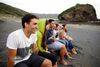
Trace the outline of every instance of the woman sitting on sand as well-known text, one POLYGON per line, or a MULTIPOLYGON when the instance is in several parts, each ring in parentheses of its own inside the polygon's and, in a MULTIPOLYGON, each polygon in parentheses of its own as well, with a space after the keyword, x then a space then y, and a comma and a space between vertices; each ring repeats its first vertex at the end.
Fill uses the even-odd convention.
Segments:
POLYGON ((39 51, 38 54, 39 55, 48 59, 52 61, 52 67, 57 67, 57 56, 49 52, 46 46, 45 39, 46 25, 46 20, 44 19, 40 19, 38 23, 38 27, 37 38, 37 43, 39 51))
POLYGON ((65 24, 64 23, 62 30, 59 31, 59 41, 62 43, 67 45, 65 46, 69 49, 68 50, 75 54, 77 54, 76 50, 73 45, 72 43, 73 39, 68 35, 67 34, 67 29, 65 24))

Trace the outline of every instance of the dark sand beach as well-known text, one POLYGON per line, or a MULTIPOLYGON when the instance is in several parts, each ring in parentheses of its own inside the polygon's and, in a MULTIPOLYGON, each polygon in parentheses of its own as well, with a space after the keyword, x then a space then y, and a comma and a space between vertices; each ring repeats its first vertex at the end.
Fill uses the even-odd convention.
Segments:
MULTIPOLYGON (((69 35, 73 37, 74 38, 74 42, 75 46, 77 49, 78 53, 77 55, 73 55, 74 60, 73 58, 73 60, 68 59, 66 60, 69 64, 73 64, 74 67, 100 67, 100 51, 99 53, 100 49, 100 26, 98 25, 87 25, 81 24, 83 25, 74 24, 76 25, 70 24, 68 24, 68 31, 69 35)), ((21 23, 19 22, 8 22, 0 21, 0 67, 6 67, 7 56, 7 52, 6 43, 7 37, 9 33, 20 28, 21 28, 21 23)), ((58 63, 58 67, 67 67, 69 66, 64 66, 58 63)))

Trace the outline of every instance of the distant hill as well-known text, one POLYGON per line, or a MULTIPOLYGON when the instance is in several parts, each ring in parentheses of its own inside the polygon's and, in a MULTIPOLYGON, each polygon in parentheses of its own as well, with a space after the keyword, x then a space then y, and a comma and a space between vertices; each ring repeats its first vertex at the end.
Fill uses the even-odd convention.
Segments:
POLYGON ((28 12, 22 10, 11 6, 0 2, 0 14, 7 15, 19 16, 20 17, 28 13, 28 12))
POLYGON ((58 14, 44 14, 32 13, 40 17, 41 18, 47 18, 58 19, 58 14))
MULTIPOLYGON (((16 18, 20 17, 19 18, 23 16, 29 12, 27 12, 18 8, 16 8, 6 4, 0 2, 0 21, 3 17, 3 19, 7 19, 8 20, 7 18, 13 19, 11 18, 18 17, 16 18)), ((41 18, 52 18, 57 19, 58 15, 59 14, 44 14, 32 13, 40 17, 41 18)))

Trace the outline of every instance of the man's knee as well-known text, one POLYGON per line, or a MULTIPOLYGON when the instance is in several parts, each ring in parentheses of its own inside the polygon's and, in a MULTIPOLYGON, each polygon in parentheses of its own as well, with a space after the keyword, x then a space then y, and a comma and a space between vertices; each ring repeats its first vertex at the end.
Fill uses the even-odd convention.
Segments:
POLYGON ((42 64, 41 67, 52 67, 52 62, 50 60, 46 59, 45 59, 42 64))

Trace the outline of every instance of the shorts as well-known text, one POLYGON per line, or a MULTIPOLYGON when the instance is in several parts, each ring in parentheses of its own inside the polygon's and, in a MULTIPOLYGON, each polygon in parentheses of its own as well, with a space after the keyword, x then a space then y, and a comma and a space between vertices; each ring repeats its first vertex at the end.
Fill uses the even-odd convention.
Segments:
POLYGON ((72 50, 74 48, 73 44, 71 40, 60 40, 58 41, 65 45, 68 50, 72 50))
POLYGON ((39 52, 38 55, 39 55, 50 60, 51 60, 53 66, 54 65, 55 65, 57 61, 58 58, 57 55, 51 53, 43 52, 39 52))
POLYGON ((65 45, 59 42, 60 41, 56 41, 52 43, 47 45, 47 46, 49 49, 60 50, 62 46, 63 46, 65 45))
POLYGON ((32 54, 29 59, 18 63, 13 67, 40 67, 41 65, 45 59, 45 58, 42 57, 38 55, 32 54))

